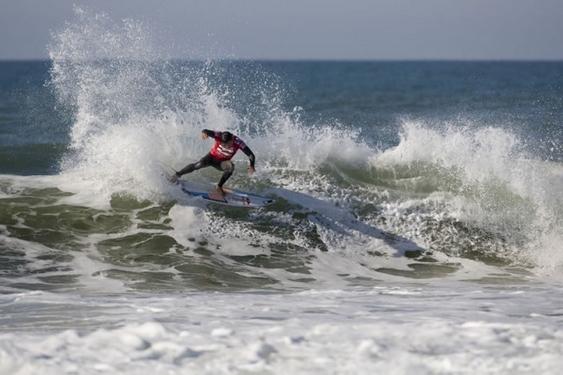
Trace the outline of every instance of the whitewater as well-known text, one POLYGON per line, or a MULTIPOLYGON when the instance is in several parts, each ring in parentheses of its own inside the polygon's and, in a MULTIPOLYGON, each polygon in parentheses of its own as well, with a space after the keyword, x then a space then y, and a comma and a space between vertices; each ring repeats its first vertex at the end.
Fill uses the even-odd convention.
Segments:
MULTIPOLYGON (((51 37, 48 63, 0 63, 0 123, 3 129, 0 153, 0 374, 198 373, 207 374, 350 374, 529 373, 558 374, 563 366, 563 96, 562 63, 396 63, 189 61, 172 59, 153 29, 136 20, 114 20, 110 16, 77 9, 75 17, 51 37), (167 169, 179 169, 208 153, 211 144, 199 138, 202 129, 229 130, 243 139, 257 156, 257 173, 247 177, 245 155, 237 155, 230 186, 272 197, 276 203, 263 209, 251 210, 210 205, 181 193, 162 176, 167 169)), ((184 177, 209 187, 219 179, 218 171, 204 169, 184 177)))

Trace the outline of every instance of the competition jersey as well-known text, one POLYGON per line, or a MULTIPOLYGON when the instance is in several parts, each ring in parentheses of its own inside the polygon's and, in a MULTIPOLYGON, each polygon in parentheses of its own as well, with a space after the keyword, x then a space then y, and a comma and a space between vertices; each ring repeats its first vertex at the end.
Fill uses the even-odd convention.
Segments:
POLYGON ((221 132, 214 132, 213 138, 216 140, 210 152, 211 155, 216 159, 223 161, 231 159, 239 149, 244 149, 246 146, 244 142, 238 137, 233 135, 233 141, 230 147, 226 146, 221 143, 221 132))

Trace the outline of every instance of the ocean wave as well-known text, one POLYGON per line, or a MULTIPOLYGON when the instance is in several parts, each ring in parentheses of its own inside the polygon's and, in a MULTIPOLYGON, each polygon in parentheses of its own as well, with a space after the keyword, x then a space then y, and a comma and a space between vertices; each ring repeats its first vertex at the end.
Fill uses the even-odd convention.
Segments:
MULTIPOLYGON (((559 259, 563 200, 560 191, 563 173, 560 163, 536 159, 517 135, 505 128, 476 125, 470 121, 432 123, 421 120, 403 120, 397 145, 377 148, 361 129, 334 124, 302 122, 299 109, 283 110, 283 90, 263 71, 237 78, 214 62, 175 64, 160 52, 141 23, 128 20, 116 24, 105 15, 93 17, 79 10, 78 19, 56 35, 50 47, 52 63, 50 86, 57 92, 60 105, 73 113, 69 145, 56 176, 34 177, 0 176, 2 246, 12 250, 7 256, 7 277, 14 267, 26 270, 14 287, 41 283, 57 289, 66 283, 89 286, 93 281, 107 280, 133 288, 300 288, 313 285, 374 284, 383 278, 422 279, 445 277, 479 279, 493 275, 498 279, 523 279, 532 274, 556 274, 563 264, 559 259), (210 143, 198 139, 201 128, 228 129, 242 137, 258 156, 257 173, 250 179, 237 172, 230 182, 241 188, 273 196, 277 203, 265 209, 253 211, 210 206, 186 198, 163 178, 163 168, 178 169, 206 154, 210 143), (27 245, 41 247, 37 255, 23 254, 18 249, 27 245), (241 103, 254 102, 251 109, 241 109, 241 103)), ((205 170, 189 175, 189 179, 207 183, 219 177, 215 171, 205 170)), ((234 163, 246 163, 239 157, 234 163)))

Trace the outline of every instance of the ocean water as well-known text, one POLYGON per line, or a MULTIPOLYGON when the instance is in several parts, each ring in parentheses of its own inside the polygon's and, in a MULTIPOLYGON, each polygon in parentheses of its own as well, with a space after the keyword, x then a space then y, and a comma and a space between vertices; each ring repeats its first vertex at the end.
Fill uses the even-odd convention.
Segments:
MULTIPOLYGON (((563 356, 563 62, 391 62, 174 60, 141 22, 78 11, 75 19, 53 34, 48 61, 0 62, 0 374, 164 374, 294 374, 561 373, 563 356), (257 156, 257 173, 246 176, 246 158, 241 152, 235 159, 236 171, 229 185, 273 197, 276 204, 254 211, 210 205, 183 195, 163 178, 162 171, 180 168, 206 154, 211 144, 198 136, 202 128, 231 130, 245 140, 257 156)), ((197 184, 215 184, 220 173, 207 168, 184 177, 197 184)))

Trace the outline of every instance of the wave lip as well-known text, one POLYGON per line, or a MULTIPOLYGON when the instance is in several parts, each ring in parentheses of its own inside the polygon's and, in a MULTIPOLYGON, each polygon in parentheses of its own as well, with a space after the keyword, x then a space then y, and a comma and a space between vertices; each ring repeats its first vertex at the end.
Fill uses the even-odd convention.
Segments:
POLYGON ((516 250, 512 255, 536 264, 547 271, 552 266, 545 262, 546 253, 556 257, 561 247, 546 246, 546 240, 554 237, 561 238, 561 226, 563 219, 563 196, 559 187, 563 181, 563 169, 558 162, 538 160, 529 153, 520 139, 509 131, 498 128, 460 128, 456 126, 448 126, 440 130, 418 122, 406 122, 403 126, 399 145, 371 157, 372 166, 381 173, 394 173, 418 179, 415 185, 424 187, 428 192, 444 202, 450 215, 457 220, 500 235, 516 250), (447 194, 447 199, 439 198, 438 194, 447 194))

